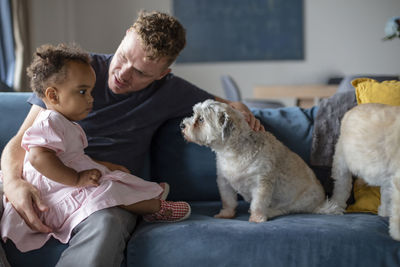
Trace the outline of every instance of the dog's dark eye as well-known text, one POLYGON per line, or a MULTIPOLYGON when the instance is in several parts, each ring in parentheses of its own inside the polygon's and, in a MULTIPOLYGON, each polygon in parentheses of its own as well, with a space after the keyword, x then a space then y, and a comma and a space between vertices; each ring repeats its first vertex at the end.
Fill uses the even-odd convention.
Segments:
POLYGON ((203 116, 202 118, 201 116, 197 118, 197 120, 200 124, 201 123, 204 121, 203 116))

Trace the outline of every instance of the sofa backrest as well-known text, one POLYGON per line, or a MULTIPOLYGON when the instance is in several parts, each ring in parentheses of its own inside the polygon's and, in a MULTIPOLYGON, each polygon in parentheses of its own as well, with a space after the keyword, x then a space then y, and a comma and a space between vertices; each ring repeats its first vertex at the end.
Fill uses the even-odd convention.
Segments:
POLYGON ((216 168, 215 155, 209 148, 186 142, 181 133, 179 125, 183 118, 177 118, 166 122, 158 131, 153 138, 151 149, 150 176, 152 180, 158 182, 168 182, 170 185, 170 192, 169 199, 174 200, 199 201, 204 200, 219 200, 219 196, 216 181, 216 168))
POLYGON ((4 147, 11 138, 15 135, 30 109, 31 105, 26 102, 29 97, 32 93, 23 92, 2 92, 0 95, 0 123, 1 127, 0 134, 0 153, 4 147))

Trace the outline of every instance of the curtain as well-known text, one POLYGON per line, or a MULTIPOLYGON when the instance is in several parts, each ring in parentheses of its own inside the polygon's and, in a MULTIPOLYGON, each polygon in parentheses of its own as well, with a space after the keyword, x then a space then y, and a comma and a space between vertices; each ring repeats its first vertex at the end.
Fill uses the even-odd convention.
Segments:
POLYGON ((30 91, 28 80, 26 73, 26 69, 29 64, 31 59, 29 19, 29 6, 30 0, 12 0, 12 17, 13 21, 14 43, 15 60, 14 83, 14 91, 30 91))
POLYGON ((10 91, 13 86, 14 77, 15 59, 14 49, 13 30, 11 9, 11 5, 10 0, 0 0, 0 82, 0 91, 10 91))

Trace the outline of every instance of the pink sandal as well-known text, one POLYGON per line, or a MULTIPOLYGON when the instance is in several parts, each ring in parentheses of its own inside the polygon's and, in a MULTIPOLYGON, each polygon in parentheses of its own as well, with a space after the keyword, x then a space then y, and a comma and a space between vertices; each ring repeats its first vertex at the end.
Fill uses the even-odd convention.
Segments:
POLYGON ((155 213, 147 215, 144 215, 143 218, 146 222, 176 222, 181 221, 186 219, 190 216, 191 212, 191 208, 189 204, 186 202, 179 201, 177 202, 161 200, 161 207, 159 211, 155 213))

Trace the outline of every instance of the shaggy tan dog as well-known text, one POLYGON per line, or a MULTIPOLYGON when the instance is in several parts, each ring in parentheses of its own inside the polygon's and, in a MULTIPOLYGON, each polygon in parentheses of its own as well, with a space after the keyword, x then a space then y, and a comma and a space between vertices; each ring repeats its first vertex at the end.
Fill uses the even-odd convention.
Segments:
POLYGON ((194 105, 194 116, 182 120, 182 132, 187 141, 210 147, 216 153, 217 161, 217 182, 223 206, 216 218, 234 218, 237 205, 237 193, 241 194, 246 201, 251 202, 250 209, 251 215, 249 221, 254 222, 263 222, 272 217, 289 213, 331 213, 336 211, 334 207, 325 200, 324 190, 312 171, 302 159, 279 141, 270 132, 256 132, 251 129, 240 112, 223 103, 211 100, 194 105))
POLYGON ((395 240, 400 240, 400 195, 399 191, 400 187, 400 107, 390 106, 379 104, 362 104, 348 111, 342 119, 340 136, 336 145, 332 169, 332 176, 335 182, 332 200, 343 209, 346 209, 346 202, 350 194, 352 187, 352 174, 363 179, 369 185, 381 187, 381 204, 378 210, 379 216, 390 216, 390 228, 389 233, 395 240))

